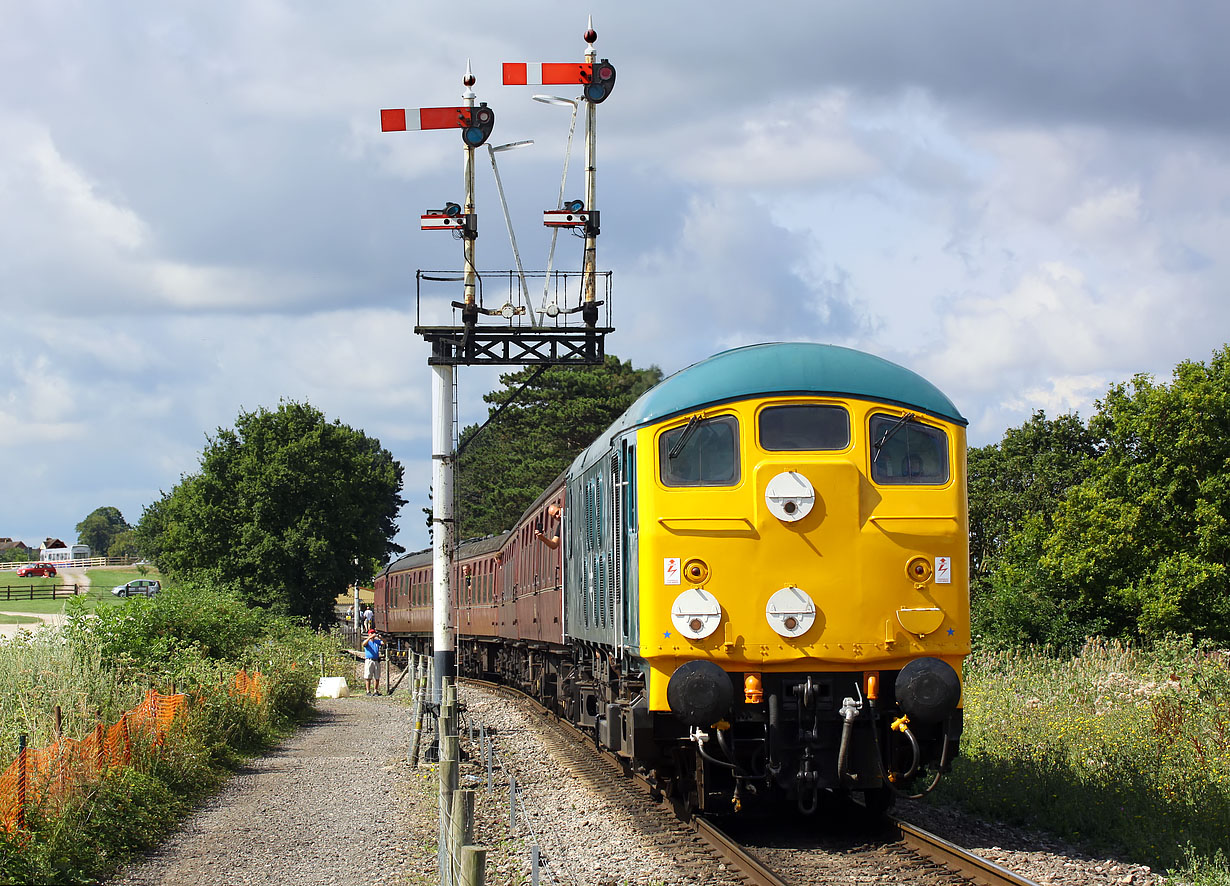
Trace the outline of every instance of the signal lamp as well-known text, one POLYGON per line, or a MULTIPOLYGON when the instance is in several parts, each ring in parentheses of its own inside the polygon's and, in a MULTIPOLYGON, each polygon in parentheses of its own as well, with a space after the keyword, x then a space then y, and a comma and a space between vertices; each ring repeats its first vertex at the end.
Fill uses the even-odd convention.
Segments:
POLYGON ((494 122, 494 111, 488 107, 485 102, 470 110, 468 121, 462 130, 463 140, 467 147, 474 148, 482 145, 488 138, 493 130, 494 122))
POLYGON ((591 79, 584 89, 584 98, 594 104, 600 103, 608 97, 613 88, 616 77, 615 67, 605 58, 592 65, 591 79))
POLYGON ((562 207, 571 213, 580 213, 584 208, 584 201, 580 199, 574 199, 565 202, 562 207))

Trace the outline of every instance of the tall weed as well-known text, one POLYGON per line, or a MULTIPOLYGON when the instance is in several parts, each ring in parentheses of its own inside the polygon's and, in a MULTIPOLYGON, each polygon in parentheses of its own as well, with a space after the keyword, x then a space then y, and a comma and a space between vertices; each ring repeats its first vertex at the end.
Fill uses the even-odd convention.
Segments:
POLYGON ((1142 861, 1174 867, 1190 863, 1191 857, 1210 859, 1230 841, 1230 671, 1226 658, 1186 638, 1171 638, 1145 651, 1116 643, 1088 642, 1076 657, 1058 657, 1039 650, 997 651, 971 656, 965 670, 965 726, 961 754, 941 794, 983 812, 1036 825, 1072 838, 1112 848, 1142 861))

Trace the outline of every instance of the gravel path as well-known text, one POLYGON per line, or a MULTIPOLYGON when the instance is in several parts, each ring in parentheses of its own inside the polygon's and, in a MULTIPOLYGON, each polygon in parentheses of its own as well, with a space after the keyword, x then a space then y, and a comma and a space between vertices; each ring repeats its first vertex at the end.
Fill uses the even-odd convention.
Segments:
POLYGON ((360 696, 318 701, 316 717, 275 750, 244 767, 164 845, 111 882, 115 886, 170 886, 176 884, 231 886, 272 883, 300 886, 364 886, 407 883, 422 860, 404 838, 407 827, 403 816, 416 813, 399 788, 409 778, 405 760, 409 732, 405 707, 392 698, 360 696))

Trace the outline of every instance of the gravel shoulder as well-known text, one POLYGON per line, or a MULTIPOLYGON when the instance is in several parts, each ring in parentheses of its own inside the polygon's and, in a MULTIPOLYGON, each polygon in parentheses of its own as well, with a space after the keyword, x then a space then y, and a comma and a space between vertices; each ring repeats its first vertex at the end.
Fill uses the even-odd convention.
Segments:
POLYGON ((410 726, 406 708, 393 698, 360 696, 318 701, 315 717, 272 752, 247 764, 171 838, 142 862, 125 869, 111 886, 170 886, 176 884, 235 886, 270 883, 292 883, 298 886, 370 886, 419 882, 413 875, 424 859, 407 840, 407 816, 418 815, 413 803, 400 802, 412 777, 405 760, 410 726))

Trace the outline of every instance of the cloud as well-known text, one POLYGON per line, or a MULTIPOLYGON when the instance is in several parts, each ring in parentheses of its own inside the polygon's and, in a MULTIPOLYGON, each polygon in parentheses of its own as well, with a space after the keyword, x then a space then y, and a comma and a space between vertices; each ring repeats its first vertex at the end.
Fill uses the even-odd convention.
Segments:
MULTIPOLYGON (((1221 93, 1230 65, 1221 45, 1230 10, 1214 5, 1167 8, 1141 2, 970 4, 947 0, 834 6, 787 0, 772 11, 722 1, 711 7, 614 5, 596 17, 600 52, 619 68, 617 91, 599 110, 600 264, 615 270, 613 353, 671 371, 728 346, 764 339, 812 339, 859 346, 921 371, 945 388, 987 441, 1037 408, 1082 410, 1110 382, 1209 354, 1230 328, 1224 243, 1230 238, 1230 157, 1221 93)), ((406 537, 421 540, 429 409, 425 343, 414 334, 415 269, 459 267, 457 243, 417 231, 421 210, 461 196, 460 145, 455 133, 379 133, 378 109, 456 103, 467 54, 497 117, 496 143, 533 137, 535 149, 501 156, 500 165, 526 267, 544 264, 549 238, 538 213, 555 203, 568 113, 530 102, 534 90, 499 86, 499 62, 579 59, 585 15, 555 4, 301 6, 282 0, 112 7, 68 0, 7 8, 0 69, 11 89, 0 106, 0 304, 12 329, 0 354, 0 454, 21 469, 0 512, 0 533, 62 534, 99 504, 116 504, 130 517, 194 464, 207 431, 232 424, 238 411, 295 397, 378 437, 408 465, 406 537)), ((480 265, 493 270, 512 265, 485 156, 479 156, 480 265)), ((460 371, 462 423, 481 418, 495 371, 460 371)), ((554 267, 579 268, 578 243, 562 240, 554 267)), ((567 196, 581 193, 581 128, 567 196)))
POLYGON ((718 192, 692 198, 685 210, 678 236, 670 248, 651 250, 640 257, 630 280, 620 280, 619 292, 634 292, 634 301, 620 300, 618 342, 632 342, 630 350, 614 342, 609 347, 642 363, 654 362, 671 371, 725 348, 752 342, 791 339, 836 341, 848 337, 866 326, 866 309, 848 290, 849 280, 838 267, 828 267, 814 255, 814 244, 804 235, 792 233, 774 222, 769 208, 752 199, 718 192))
POLYGON ((820 182, 866 177, 878 170, 878 163, 851 136, 848 119, 850 95, 840 91, 830 90, 809 99, 775 102, 763 111, 734 126, 729 118, 720 118, 706 127, 705 138, 697 139, 695 132, 675 133, 675 140, 693 142, 694 149, 681 152, 671 161, 682 177, 703 182, 711 187, 720 185, 783 188, 796 188, 820 182), (723 135, 720 124, 731 127, 734 137, 723 135))

